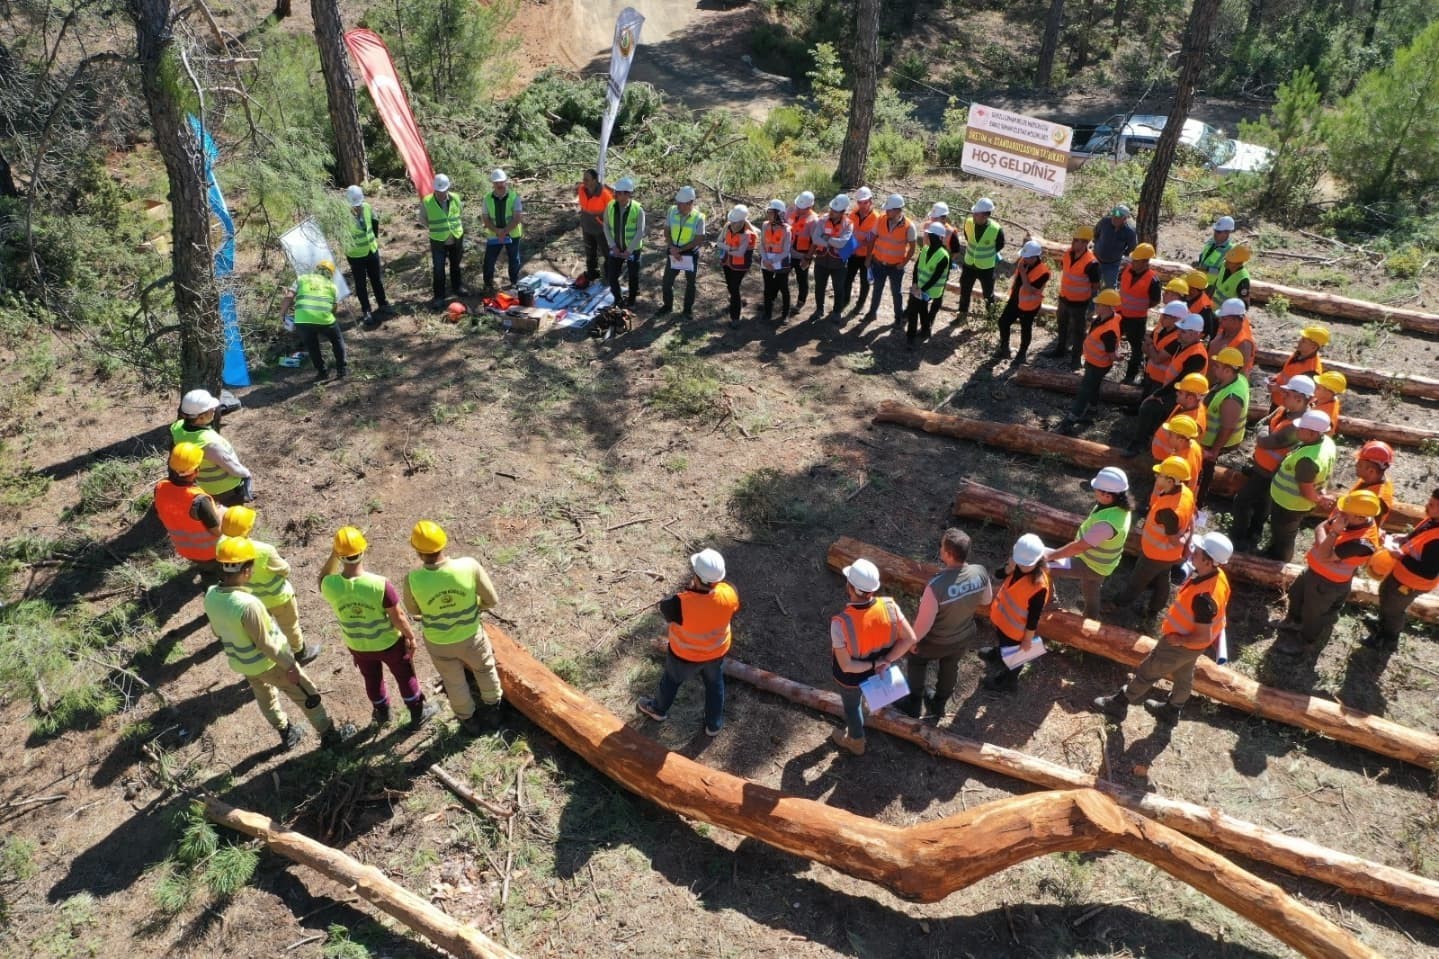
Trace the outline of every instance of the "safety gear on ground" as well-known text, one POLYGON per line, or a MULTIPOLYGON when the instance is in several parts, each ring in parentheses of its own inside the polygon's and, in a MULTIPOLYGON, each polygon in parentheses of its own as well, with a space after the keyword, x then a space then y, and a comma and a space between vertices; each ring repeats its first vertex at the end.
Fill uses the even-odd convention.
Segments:
POLYGON ((1322 411, 1314 410, 1309 410, 1302 415, 1295 424, 1298 429, 1309 430, 1319 433, 1327 434, 1332 424, 1330 417, 1322 411))
POLYGON ((1229 216, 1221 216, 1215 223, 1212 228, 1213 232, 1233 232, 1236 224, 1233 218, 1229 216))
POLYGON ((696 576, 704 583, 711 584, 719 582, 726 577, 726 567, 723 555, 710 547, 690 556, 690 565, 696 576))
POLYGON ((1129 481, 1124 471, 1116 467, 1105 467, 1099 471, 1091 481, 1090 486, 1095 490, 1113 494, 1119 494, 1129 491, 1129 481))
POLYGON ((1313 397, 1315 393, 1315 381, 1303 373, 1292 377, 1279 388, 1291 391, 1306 397, 1313 397))
POLYGON ((1330 333, 1327 328, 1320 326, 1312 326, 1304 328, 1301 332, 1301 338, 1310 340, 1321 347, 1326 346, 1330 341, 1330 333))
POLYGON ((1242 369, 1245 363, 1243 355, 1238 349, 1231 347, 1227 347, 1214 356, 1214 360, 1222 364, 1230 366, 1236 369, 1242 369))
POLYGON ((1339 511, 1369 518, 1377 517, 1382 510, 1382 503, 1377 495, 1367 490, 1361 490, 1343 494, 1338 498, 1337 507, 1339 511))
POLYGON ((991 198, 983 197, 975 202, 971 209, 971 213, 978 214, 985 214, 992 213, 995 208, 995 205, 991 198))
POLYGON ((1248 262, 1252 256, 1252 252, 1248 246, 1237 246, 1228 251, 1225 257, 1225 262, 1229 264, 1242 264, 1248 262))
POLYGON ((847 211, 850 205, 850 198, 844 194, 840 194, 833 197, 829 204, 829 209, 833 211, 842 212, 847 211))
POLYGON ((226 537, 247 537, 252 530, 256 519, 256 513, 252 508, 237 504, 226 509, 220 523, 221 534, 226 537))
POLYGON ((316 264, 315 269, 328 274, 333 275, 335 271, 335 266, 333 262, 329 260, 321 260, 316 264))
POLYGON ((1176 324, 1179 331, 1192 332, 1203 332, 1205 326, 1203 317, 1196 314, 1188 313, 1176 324))
POLYGON ((1112 288, 1108 288, 1099 292, 1095 300, 1096 305, 1104 305, 1112 307, 1118 307, 1122 302, 1121 297, 1118 291, 1112 288))
POLYGON ((797 195, 794 205, 798 209, 805 209, 812 208, 816 200, 815 195, 809 191, 804 191, 797 195))
POLYGON ((420 520, 412 529, 410 544, 418 552, 422 554, 431 554, 440 552, 446 547, 448 540, 447 534, 438 524, 428 520, 420 520))
POLYGON ((1194 547, 1203 551, 1216 563, 1221 565, 1228 562, 1233 557, 1234 547, 1229 537, 1222 533, 1216 531, 1206 533, 1194 539, 1194 547))
POLYGON ((1163 424, 1163 428, 1167 429, 1171 432, 1190 439, 1197 439, 1199 435, 1198 423, 1194 418, 1186 414, 1181 414, 1171 418, 1163 424))
POLYGON ((904 197, 898 194, 890 194, 887 198, 882 208, 884 211, 888 211, 898 209, 902 209, 906 206, 904 197))
POLYGON ((1091 241, 1094 239, 1094 231, 1092 226, 1084 225, 1075 228, 1072 235, 1072 239, 1078 240, 1091 241))
POLYGON ((1208 392, 1210 384, 1206 376, 1198 373, 1190 373, 1181 378, 1176 387, 1178 391, 1204 394, 1208 392))
POLYGON ((614 183, 612 188, 615 193, 633 193, 636 185, 634 180, 629 177, 624 177, 614 183))
POLYGON ((1221 317, 1236 316, 1244 316, 1247 312, 1247 308, 1243 300, 1238 298, 1231 298, 1225 300, 1220 307, 1218 315, 1221 317))
POLYGON ((1131 260, 1146 261, 1153 258, 1156 254, 1154 246, 1148 243, 1139 243, 1131 253, 1131 260))
POLYGON ((203 450, 201 446, 191 443, 179 443, 171 451, 168 462, 169 468, 179 475, 187 475, 197 471, 203 459, 203 450))
POLYGON ((769 201, 767 205, 767 210, 783 213, 786 211, 786 206, 783 200, 777 198, 769 201))
POLYGON ((728 212, 727 221, 732 224, 736 224, 743 223, 749 217, 749 211, 747 207, 743 205, 737 205, 728 212))
POLYGON ((1163 316, 1172 317, 1178 320, 1190 315, 1188 304, 1182 301, 1174 301, 1165 305, 1161 312, 1163 316))
POLYGON ((696 193, 693 187, 686 185, 678 189, 674 197, 675 202, 680 203, 688 203, 696 201, 696 193))
POLYGON ((336 554, 346 558, 359 555, 365 552, 368 544, 360 530, 350 525, 339 529, 336 533, 333 540, 333 549, 336 554))
POLYGON ((1338 394, 1344 393, 1347 389, 1347 378, 1341 373, 1334 371, 1326 371, 1314 378, 1315 385, 1328 389, 1331 393, 1338 394))
POLYGON ((1186 280, 1181 278, 1176 277, 1168 281, 1165 285, 1164 291, 1187 297, 1190 291, 1190 287, 1186 280))
MULTIPOLYGON (((1153 467, 1153 472, 1157 475, 1168 477, 1187 484, 1193 477, 1192 470, 1188 462, 1177 456, 1170 456, 1153 467)), ((1194 430, 1197 434, 1197 425, 1194 430)))
POLYGON ((929 218, 936 219, 949 216, 950 212, 948 205, 942 201, 936 201, 932 206, 929 212, 929 218))
POLYGON ((257 553, 256 549, 252 541, 242 535, 230 536, 219 543, 216 549, 216 560, 223 566, 232 566, 237 567, 255 560, 257 553))
POLYGON ((1037 241, 1031 240, 1024 243, 1020 251, 1020 258, 1031 258, 1043 256, 1043 245, 1037 241))
POLYGON ((1018 566, 1029 567, 1039 562, 1048 552, 1042 540, 1037 534, 1028 533, 1021 536, 1014 545, 1011 556, 1012 561, 1018 566))
POLYGON ((467 307, 462 303, 457 301, 449 304, 446 311, 451 315, 451 322, 458 322, 458 318, 467 313, 467 307))
POLYGON ((844 568, 842 572, 849 584, 859 592, 872 593, 878 590, 881 584, 879 571, 872 561, 863 558, 859 558, 844 568))
POLYGON ((446 192, 450 190, 452 184, 450 178, 444 174, 437 174, 433 181, 433 190, 436 192, 446 192))
POLYGON ((360 186, 352 185, 346 188, 346 196, 349 203, 352 207, 363 205, 365 199, 363 191, 360 186))
POLYGON ((1356 454, 1356 459, 1373 462, 1387 468, 1393 464, 1395 454, 1393 448, 1383 441, 1371 440, 1364 443, 1356 454))
POLYGON ((504 170, 497 168, 491 172, 489 179, 491 183, 499 183, 506 182, 508 178, 504 170))
POLYGON ((933 236, 944 237, 948 235, 948 231, 943 223, 937 222, 932 222, 925 228, 925 234, 933 236))
POLYGON ((868 186, 862 186, 854 193, 853 198, 856 202, 870 201, 873 197, 873 192, 868 186))
POLYGON ((210 393, 202 388, 187 392, 182 398, 180 408, 181 414, 185 416, 197 416, 218 408, 221 403, 210 393))
POLYGON ((1121 204, 1113 207, 1108 215, 1111 217, 1121 217, 1126 218, 1130 216, 1130 209, 1126 206, 1121 204))

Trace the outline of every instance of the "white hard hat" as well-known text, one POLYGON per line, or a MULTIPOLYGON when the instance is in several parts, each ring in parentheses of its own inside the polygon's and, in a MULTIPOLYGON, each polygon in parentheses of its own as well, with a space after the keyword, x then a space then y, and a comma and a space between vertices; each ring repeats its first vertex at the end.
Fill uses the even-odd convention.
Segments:
POLYGON ((1176 324, 1178 330, 1188 332, 1204 332, 1205 324, 1203 317, 1198 314, 1188 313, 1176 324))
POLYGON ((1225 300, 1222 304, 1219 311, 1219 316, 1223 317, 1228 316, 1242 316, 1246 314, 1247 308, 1243 300, 1238 298, 1231 298, 1225 300))
POLYGON ((497 168, 490 173, 490 182, 497 183, 506 182, 508 178, 504 170, 497 168))
POLYGON ((1230 538, 1223 533, 1215 531, 1203 534, 1194 540, 1194 547, 1206 553, 1216 564, 1224 564, 1230 560, 1234 552, 1234 548, 1230 538))
POLYGON ((1113 494, 1117 494, 1127 492, 1129 488, 1129 481, 1124 471, 1116 467, 1105 467, 1099 471, 1091 481, 1090 486, 1096 490, 1113 494))
POLYGON ((744 205, 735 205, 729 212, 727 216, 728 223, 735 224, 744 222, 749 217, 749 209, 744 205))
POLYGON ((346 197, 351 206, 360 206, 364 201, 365 197, 362 188, 356 185, 352 185, 346 188, 346 197))
POLYGON ((613 184, 612 190, 617 193, 622 192, 629 193, 633 193, 635 189, 635 181, 629 177, 624 177, 613 184))
POLYGON ((905 208, 905 200, 903 196, 896 193, 888 196, 883 206, 885 211, 905 208))
POLYGON ((182 398, 180 408, 182 415, 189 416, 199 415, 218 408, 220 402, 210 393, 202 388, 187 392, 182 398))
POLYGON ((1025 242, 1020 251, 1020 258, 1028 258, 1043 256, 1043 246, 1039 241, 1033 240, 1025 242))
POLYGON ((848 196, 842 193, 835 196, 830 202, 829 206, 832 211, 843 212, 849 208, 850 200, 848 196))
POLYGON ((854 192, 853 198, 856 202, 860 202, 872 200, 873 196, 872 190, 868 186, 863 186, 854 192))
POLYGON ((936 201, 932 206, 929 213, 930 218, 948 217, 950 211, 947 203, 940 201, 936 201))
POLYGON ((1049 552, 1038 534, 1028 533, 1021 536, 1016 542, 1012 550, 1011 559, 1017 566, 1034 566, 1049 552))
POLYGON ((1215 232, 1230 232, 1234 231, 1236 225, 1234 219, 1229 216, 1221 216, 1215 223, 1211 229, 1215 232))
POLYGON ((716 583, 724 579, 726 574, 726 568, 723 556, 717 551, 710 547, 690 556, 690 564, 696 576, 703 582, 709 584, 716 583))
POLYGON ((786 205, 783 200, 776 198, 769 201, 767 205, 767 210, 783 213, 787 210, 786 205))
POLYGON ((925 232, 929 235, 943 237, 947 235, 948 231, 944 224, 936 221, 929 224, 926 228, 925 232))
POLYGON ((1316 386, 1315 382, 1309 375, 1299 374, 1290 378, 1281 388, 1311 398, 1315 395, 1316 386))
POLYGON ((859 558, 844 568, 842 572, 849 584, 861 592, 872 593, 878 590, 881 584, 879 571, 873 562, 863 558, 859 558))
POLYGON ((971 213, 984 214, 991 213, 996 206, 991 198, 983 197, 975 202, 971 209, 971 213))
POLYGON ((795 199, 794 204, 797 209, 808 209, 813 207, 816 199, 814 194, 810 191, 802 191, 795 199))
POLYGON ((1309 410, 1298 419, 1295 425, 1300 429, 1309 430, 1320 433, 1327 433, 1331 427, 1332 423, 1328 414, 1319 410, 1309 410))
POLYGON ((434 177, 433 188, 436 192, 447 192, 451 186, 451 180, 446 174, 438 174, 434 177))
POLYGON ((1188 304, 1181 300, 1177 300, 1166 304, 1162 310, 1162 315, 1168 317, 1173 317, 1177 319, 1181 319, 1190 313, 1188 304))
POLYGON ((696 200, 696 192, 692 186, 687 185, 681 187, 675 194, 674 198, 677 203, 690 203, 696 200))

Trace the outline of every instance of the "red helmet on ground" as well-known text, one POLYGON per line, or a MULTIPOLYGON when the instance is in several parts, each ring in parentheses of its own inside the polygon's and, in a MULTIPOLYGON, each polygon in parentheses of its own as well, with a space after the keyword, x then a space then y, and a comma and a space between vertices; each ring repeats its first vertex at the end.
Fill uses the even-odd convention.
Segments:
POLYGON ((1391 466, 1395 456, 1393 448, 1383 441, 1371 440, 1363 444, 1356 455, 1357 459, 1369 461, 1387 467, 1391 466))
POLYGON ((447 310, 450 314, 457 317, 463 315, 467 312, 466 306, 461 302, 455 301, 448 305, 447 310))

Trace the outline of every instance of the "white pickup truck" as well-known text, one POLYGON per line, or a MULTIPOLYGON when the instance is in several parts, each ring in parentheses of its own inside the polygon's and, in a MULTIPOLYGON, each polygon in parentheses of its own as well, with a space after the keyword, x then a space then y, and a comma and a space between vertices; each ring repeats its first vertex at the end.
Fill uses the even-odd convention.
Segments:
MULTIPOLYGON (((1071 150, 1068 168, 1073 171, 1092 158, 1107 158, 1118 162, 1155 149, 1169 117, 1158 115, 1138 115, 1127 117, 1116 115, 1104 123, 1087 130, 1081 126, 1075 128, 1075 142, 1079 143, 1087 132, 1087 138, 1071 150)), ((1202 121, 1191 119, 1185 121, 1179 142, 1203 154, 1209 167, 1218 173, 1257 172, 1263 170, 1273 154, 1269 149, 1226 137, 1222 131, 1202 121)))

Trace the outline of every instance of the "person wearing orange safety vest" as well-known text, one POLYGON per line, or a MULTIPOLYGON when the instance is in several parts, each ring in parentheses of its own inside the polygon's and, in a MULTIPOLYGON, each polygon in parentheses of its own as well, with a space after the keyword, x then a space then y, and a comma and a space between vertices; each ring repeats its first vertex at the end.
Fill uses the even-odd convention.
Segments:
POLYGON ((732 619, 741 606, 738 593, 726 579, 726 566, 723 556, 715 549, 705 549, 689 557, 693 574, 689 587, 659 604, 659 611, 668 624, 668 650, 657 693, 636 703, 638 710, 657 722, 665 721, 676 694, 685 681, 697 674, 701 675, 705 689, 704 726, 707 736, 716 736, 722 728, 725 691, 723 661, 732 644, 732 619))
POLYGON ((1162 285, 1158 275, 1149 265, 1156 252, 1152 243, 1141 243, 1132 251, 1129 265, 1119 273, 1117 288, 1122 299, 1118 310, 1121 319, 1121 331, 1130 348, 1128 366, 1122 382, 1128 385, 1137 382, 1144 358, 1143 344, 1148 325, 1148 313, 1161 299, 1162 285))
POLYGON ((1050 269, 1043 259, 1043 247, 1038 241, 1028 240, 1022 247, 1014 269, 1010 292, 998 318, 999 339, 995 354, 998 359, 1010 358, 1010 337, 1014 322, 1018 321, 1020 328, 1019 348, 1010 365, 1019 366, 1026 362, 1028 348, 1031 341, 1034 321, 1043 305, 1044 288, 1051 276, 1050 269))
POLYGON ((1099 263, 1089 245, 1095 234, 1091 226, 1079 226, 1073 232, 1071 247, 1061 256, 1058 298, 1056 303, 1057 337, 1043 355, 1049 357, 1064 357, 1068 352, 1071 368, 1079 368, 1084 333, 1094 297, 1099 293, 1101 276, 1099 263))
POLYGON ((1121 295, 1114 289, 1101 290, 1095 300, 1095 314, 1083 342, 1083 373, 1079 389, 1068 414, 1059 426, 1058 431, 1065 435, 1075 435, 1080 427, 1093 421, 1091 408, 1099 394, 1102 383, 1117 360, 1121 335, 1120 319, 1116 311, 1121 295))
POLYGON ((1387 540, 1383 545, 1385 566, 1389 568, 1382 581, 1379 592, 1380 610, 1377 623, 1370 625, 1370 634, 1363 642, 1364 647, 1382 652, 1390 652, 1397 648, 1409 606, 1418 597, 1439 587, 1439 488, 1435 488, 1425 506, 1425 518, 1407 535, 1387 540))
POLYGON ((1279 389, 1293 376, 1302 374, 1316 378, 1324 369, 1320 351, 1330 340, 1329 330, 1320 326, 1311 326, 1303 329, 1294 351, 1285 361, 1281 370, 1270 379, 1268 385, 1271 406, 1280 405, 1279 389))
POLYGON ((797 297, 794 309, 796 314, 805 306, 809 293, 810 267, 814 254, 813 228, 817 218, 813 210, 815 195, 809 191, 804 191, 797 195, 788 216, 791 238, 792 268, 796 284, 797 297))
POLYGON ((1246 481, 1235 498, 1230 528, 1237 550, 1251 552, 1259 541, 1271 511, 1270 487, 1275 473, 1299 440, 1296 425, 1300 416, 1307 411, 1314 392, 1314 382, 1307 376, 1301 374, 1290 379, 1281 390, 1281 404, 1273 409, 1260 425, 1251 463, 1245 470, 1246 481))
POLYGON ((1210 356, 1215 356, 1223 349, 1231 347, 1239 351, 1244 359, 1243 375, 1251 379, 1255 360, 1256 344, 1244 301, 1232 297, 1221 305, 1218 316, 1218 329, 1209 342, 1208 349, 1210 356))
POLYGON ((872 189, 863 185, 852 194, 853 205, 846 215, 850 223, 856 246, 846 265, 845 287, 847 301, 857 304, 856 309, 863 306, 870 294, 872 272, 870 261, 879 224, 885 214, 874 209, 872 189), (853 298, 854 280, 857 275, 860 281, 858 299, 853 298))
POLYGON ((1336 512, 1316 528, 1313 544, 1306 557, 1306 568, 1288 589, 1288 612, 1279 627, 1280 638, 1273 648, 1276 653, 1294 655, 1325 646, 1349 594, 1353 578, 1381 548, 1380 532, 1376 520, 1380 510, 1380 500, 1372 492, 1360 491, 1339 496, 1336 512))
POLYGON ((736 205, 728 212, 726 226, 720 233, 716 245, 721 261, 729 296, 729 327, 738 330, 743 306, 741 291, 742 281, 753 265, 756 250, 760 243, 759 233, 749 220, 749 209, 743 205, 736 205))
POLYGON ((914 632, 895 600, 877 594, 881 585, 879 571, 872 561, 860 557, 845 568, 847 606, 830 620, 830 642, 832 657, 832 675, 839 687, 846 727, 833 731, 832 741, 843 750, 858 756, 865 751, 864 704, 861 684, 872 677, 884 673, 912 649, 918 641, 914 632))
POLYGON ((1347 379, 1343 374, 1336 371, 1325 371, 1314 377, 1315 393, 1311 408, 1326 413, 1331 418, 1330 436, 1337 435, 1340 423, 1341 402, 1339 396, 1347 391, 1347 379))
POLYGON ((215 562, 215 550, 220 537, 223 509, 199 486, 198 477, 204 453, 199 445, 181 441, 172 450, 168 459, 168 478, 157 483, 154 492, 154 503, 157 515, 168 532, 172 545, 181 557, 202 565, 215 562))
MULTIPOLYGON (((1165 426, 1180 416, 1187 416, 1195 423, 1197 431, 1196 440, 1204 434, 1207 424, 1207 410, 1203 402, 1209 388, 1208 380, 1203 374, 1188 374, 1177 384, 1176 401, 1164 423, 1155 431, 1150 453, 1157 463, 1168 456, 1168 440, 1162 438, 1165 431, 1165 426)), ((1193 484, 1197 493, 1199 477, 1197 472, 1193 484)), ((1202 461, 1202 446, 1199 450, 1202 461)))
POLYGON ((1194 538, 1190 554, 1193 570, 1180 587, 1165 616, 1160 639, 1139 666, 1132 680, 1119 692, 1092 701, 1095 708, 1117 722, 1125 718, 1130 706, 1140 702, 1163 723, 1176 723, 1192 692, 1194 670, 1199 657, 1219 640, 1226 627, 1230 588, 1228 577, 1221 567, 1232 558, 1233 546, 1223 533, 1210 532, 1194 538), (1167 700, 1145 699, 1157 681, 1166 677, 1171 678, 1172 688, 1167 700))
POLYGON ((980 681, 983 688, 998 692, 1011 692, 1017 689, 1019 674, 1022 668, 1010 668, 1004 657, 1029 650, 1036 639, 1039 622, 1053 593, 1053 586, 1046 559, 1050 552, 1037 534, 1028 533, 1020 536, 1012 549, 1010 562, 995 572, 1000 581, 990 606, 989 621, 999 641, 998 645, 980 650, 979 657, 991 664, 991 671, 980 681))
POLYGON ((1198 315, 1187 314, 1176 323, 1177 338, 1173 346, 1173 354, 1168 357, 1157 383, 1142 402, 1138 413, 1135 432, 1125 455, 1137 457, 1177 401, 1178 383, 1187 375, 1205 372, 1209 364, 1209 358, 1203 340, 1203 320, 1198 315))
MULTIPOLYGON (((1170 456, 1152 467, 1156 477, 1142 531, 1141 548, 1127 584, 1120 595, 1133 604, 1148 596, 1142 612, 1146 621, 1155 618, 1164 610, 1169 600, 1172 571, 1184 561, 1197 510, 1191 484, 1198 477, 1190 462, 1178 456, 1170 456)), ((1123 600, 1116 599, 1115 606, 1126 605, 1123 600)))
POLYGON ((830 200, 828 216, 814 220, 810 230, 815 276, 815 308, 810 320, 817 320, 825 315, 825 297, 827 287, 833 287, 834 307, 828 318, 838 324, 848 303, 848 291, 844 284, 848 259, 854 248, 853 225, 846 215, 851 205, 850 198, 844 194, 838 194, 830 200))
POLYGON ((1191 312, 1204 318, 1207 338, 1215 335, 1218 325, 1214 301, 1207 292, 1207 274, 1201 270, 1195 270, 1184 278, 1189 291, 1185 299, 1191 312))
POLYGON ((1181 459, 1190 467, 1190 477, 1183 481, 1196 495, 1203 464, 1203 448, 1198 444, 1199 428, 1195 420, 1187 414, 1180 414, 1171 417, 1155 431, 1150 453, 1157 464, 1173 457, 1181 459))
MULTIPOLYGON (((1376 520, 1382 529, 1394 505, 1395 499, 1394 485, 1386 474, 1394 462, 1395 452, 1390 445, 1382 441, 1371 440, 1364 443, 1356 453, 1356 481, 1347 492, 1368 491, 1373 493, 1380 499, 1381 509, 1376 520)), ((1326 498, 1324 504, 1332 510, 1336 504, 1337 499, 1326 498)))
POLYGON ((613 192, 601 183, 596 169, 586 169, 576 189, 576 197, 579 214, 579 223, 585 251, 586 268, 584 275, 587 281, 593 282, 602 276, 601 258, 606 249, 603 218, 605 210, 613 199, 613 192))
POLYGON ((763 285, 763 302, 762 321, 783 323, 790 315, 790 294, 788 278, 791 267, 792 245, 792 233, 786 218, 786 206, 783 200, 777 198, 770 201, 767 208, 767 216, 761 229, 760 244, 763 285), (773 307, 777 296, 781 301, 781 309, 777 319, 773 318, 773 307))
MULTIPOLYGON (((873 247, 868 260, 874 283, 873 293, 866 316, 866 321, 875 322, 886 281, 890 287, 894 322, 897 326, 902 321, 904 313, 901 287, 906 267, 915 256, 918 234, 914 223, 904 212, 906 199, 898 194, 891 194, 884 203, 882 215, 876 225, 873 247)), ((864 290, 859 305, 863 305, 864 290)))
MULTIPOLYGON (((1146 336, 1143 346, 1145 361, 1142 384, 1143 394, 1147 396, 1154 392, 1164 380, 1170 363, 1178 348, 1180 332, 1178 328, 1179 321, 1190 314, 1181 296, 1165 303, 1161 310, 1158 322, 1146 336)), ((1163 294, 1167 297, 1174 295, 1167 288, 1163 294)))

